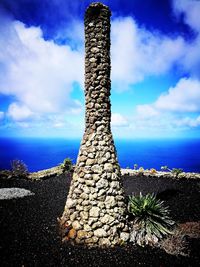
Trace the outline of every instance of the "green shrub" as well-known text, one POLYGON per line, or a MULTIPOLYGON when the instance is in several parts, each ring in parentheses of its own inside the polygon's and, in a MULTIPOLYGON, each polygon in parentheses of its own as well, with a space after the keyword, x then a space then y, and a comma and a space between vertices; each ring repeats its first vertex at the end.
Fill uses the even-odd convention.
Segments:
POLYGON ((72 169, 73 163, 72 165, 72 160, 70 158, 66 158, 65 160, 64 158, 63 164, 62 162, 61 166, 63 170, 63 172, 67 171, 71 171, 72 169))
POLYGON ((179 168, 173 168, 171 172, 172 172, 172 175, 173 173, 176 177, 176 179, 179 175, 179 174, 183 172, 183 169, 179 168))
POLYGON ((134 216, 133 223, 133 228, 131 234, 131 241, 138 244, 138 245, 143 246, 149 244, 156 244, 159 240, 168 235, 172 233, 172 229, 175 223, 170 217, 168 208, 164 206, 164 202, 157 199, 154 194, 148 194, 144 196, 140 192, 140 196, 129 196, 128 211, 134 216))
POLYGON ((11 168, 12 176, 24 178, 27 178, 29 173, 28 170, 28 169, 25 163, 21 160, 15 159, 16 160, 12 160, 11 163, 11 168))
POLYGON ((171 169, 167 167, 169 166, 163 166, 162 165, 161 170, 166 170, 170 172, 175 175, 176 179, 179 175, 179 174, 183 172, 183 169, 179 168, 175 168, 171 169))

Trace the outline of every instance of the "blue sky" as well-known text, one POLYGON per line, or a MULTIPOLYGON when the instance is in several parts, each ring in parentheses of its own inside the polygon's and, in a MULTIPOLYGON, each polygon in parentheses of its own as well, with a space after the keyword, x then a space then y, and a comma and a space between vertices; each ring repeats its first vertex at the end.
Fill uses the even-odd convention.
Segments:
MULTIPOLYGON (((111 25, 111 56, 112 70, 111 74, 112 84, 111 96, 112 106, 112 130, 115 138, 140 138, 187 137, 195 138, 200 136, 200 22, 199 18, 200 10, 200 0, 167 0, 163 1, 151 0, 119 0, 111 1, 107 0, 102 2, 110 7, 112 12, 111 25)), ((84 34, 83 21, 85 8, 93 1, 75 0, 14 0, 1 0, 0 5, 0 136, 62 137, 73 138, 82 136, 84 129, 84 34)))

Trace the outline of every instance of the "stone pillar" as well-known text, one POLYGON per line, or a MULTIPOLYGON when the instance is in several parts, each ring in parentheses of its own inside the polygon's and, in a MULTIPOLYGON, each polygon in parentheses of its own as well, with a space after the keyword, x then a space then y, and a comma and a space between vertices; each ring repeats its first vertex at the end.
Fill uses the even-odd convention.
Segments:
POLYGON ((108 7, 100 3, 92 3, 86 11, 85 18, 85 100, 86 104, 85 123, 85 130, 71 184, 64 212, 62 216, 61 221, 67 239, 74 240, 75 243, 83 243, 92 246, 112 246, 128 239, 128 228, 126 224, 126 207, 121 179, 120 168, 118 163, 110 126, 111 112, 110 97, 110 19, 111 13, 108 7))

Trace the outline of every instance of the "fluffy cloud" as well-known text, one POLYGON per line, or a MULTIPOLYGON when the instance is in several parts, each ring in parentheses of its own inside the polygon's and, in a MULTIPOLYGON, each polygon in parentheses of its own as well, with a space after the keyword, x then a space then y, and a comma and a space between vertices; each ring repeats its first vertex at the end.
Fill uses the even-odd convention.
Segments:
POLYGON ((67 43, 73 49, 79 50, 81 52, 83 51, 84 43, 84 24, 82 21, 75 19, 71 21, 70 26, 71 27, 67 26, 59 30, 56 35, 54 39, 58 44, 61 43, 67 43))
POLYGON ((16 100, 9 108, 8 114, 14 119, 22 119, 33 114, 57 113, 72 109, 74 113, 76 109, 80 110, 80 103, 70 98, 70 94, 73 88, 73 83, 77 82, 82 85, 83 83, 83 56, 80 51, 72 50, 68 45, 58 45, 52 41, 48 41, 44 40, 42 33, 39 27, 26 27, 23 23, 16 21, 4 20, 0 27, 1 34, 0 43, 0 59, 1 63, 0 86, 0 93, 7 95, 14 96, 16 100))
POLYGON ((178 127, 182 127, 185 126, 191 128, 200 126, 200 116, 198 116, 195 118, 186 117, 175 121, 175 123, 178 127))
POLYGON ((185 44, 183 38, 179 37, 172 39, 166 36, 159 35, 158 33, 151 33, 148 31, 139 27, 136 23, 133 18, 129 17, 116 19, 112 22, 112 46, 111 50, 112 54, 112 78, 115 87, 122 91, 127 89, 130 84, 133 84, 143 80, 147 75, 157 75, 165 73, 179 60, 182 58, 185 52, 185 44))
POLYGON ((164 134, 168 134, 169 136, 173 133, 175 133, 193 128, 200 127, 200 115, 194 115, 200 113, 200 81, 196 79, 188 78, 181 78, 176 85, 177 86, 172 87, 164 94, 160 95, 154 103, 142 105, 138 105, 136 108, 136 112, 132 119, 133 119, 132 128, 137 130, 143 132, 143 134, 147 133, 154 135, 158 134, 158 136, 164 134))
POLYGON ((184 14, 184 19, 186 23, 187 24, 198 33, 200 32, 200 22, 199 18, 200 10, 200 1, 196 0, 174 0, 173 3, 174 11, 175 13, 178 17, 184 14))
POLYGON ((164 74, 169 71, 175 66, 178 66, 180 70, 184 73, 185 71, 191 75, 200 78, 200 58, 199 54, 200 40, 200 22, 199 18, 200 10, 200 1, 192 0, 173 0, 173 9, 178 20, 183 14, 184 21, 191 29, 195 34, 193 38, 187 40, 182 36, 173 37, 167 36, 155 31, 150 32, 144 28, 138 26, 135 20, 131 17, 117 18, 112 21, 112 44, 111 48, 112 56, 112 79, 115 89, 122 91, 128 89, 130 85, 141 81, 147 77, 147 76, 164 74))
MULTIPOLYGON (((19 106, 24 106, 32 112, 37 113, 62 112, 67 109, 71 110, 75 113, 80 111, 80 104, 69 97, 75 81, 83 86, 83 52, 81 46, 83 34, 83 28, 79 21, 73 21, 72 25, 73 31, 71 31, 67 28, 65 33, 62 32, 68 41, 68 45, 59 45, 51 41, 44 40, 42 30, 38 27, 26 27, 23 23, 15 21, 4 20, 0 27, 1 34, 0 43, 1 50, 0 59, 1 63, 0 86, 0 92, 4 94, 15 96, 19 106), (72 40, 74 39, 75 48, 77 43, 78 49, 72 49, 72 40)), ((198 57, 195 56, 197 52, 197 45, 194 43, 188 47, 182 37, 172 38, 153 33, 139 27, 132 17, 126 18, 119 18, 112 21, 112 44, 111 48, 112 56, 112 76, 113 88, 116 90, 126 90, 130 85, 142 81, 147 75, 157 75, 165 73, 175 64, 182 60, 187 68, 191 68, 195 65, 198 57), (187 54, 187 60, 183 56, 187 54), (189 54, 185 51, 191 51, 189 54)), ((60 40, 62 33, 58 33, 56 40, 60 40)))
POLYGON ((123 127, 128 126, 128 122, 126 118, 120 114, 118 113, 112 113, 111 118, 111 122, 112 126, 117 127, 123 127))
POLYGON ((160 96, 154 104, 154 107, 159 110, 173 111, 180 112, 196 112, 200 111, 200 81, 195 79, 190 79, 182 78, 176 85, 175 87, 171 87, 167 93, 160 96))
POLYGON ((199 18, 200 10, 200 1, 194 0, 175 0, 171 3, 173 3, 174 12, 178 19, 182 16, 184 20, 184 21, 191 29, 195 34, 196 35, 193 41, 185 42, 185 53, 181 63, 186 70, 190 72, 190 74, 194 75, 200 79, 200 58, 199 54, 200 40, 200 22, 199 18))
MULTIPOLYGON (((151 132, 154 128, 158 132, 169 133, 169 135, 173 132, 181 131, 185 129, 190 129, 200 127, 200 117, 198 114, 200 111, 200 56, 199 52, 200 42, 200 21, 198 18, 198 14, 200 14, 200 1, 186 0, 174 0, 173 3, 174 12, 178 19, 181 15, 185 22, 195 34, 193 38, 187 41, 182 39, 182 45, 178 48, 180 57, 173 57, 178 67, 189 74, 189 78, 181 78, 174 87, 170 87, 167 91, 161 94, 154 103, 136 106, 136 113, 133 119, 132 128, 144 132, 148 130, 151 132)), ((168 65, 170 68, 170 61, 168 65)), ((158 42, 158 38, 155 36, 158 42)), ((166 49, 166 54, 168 50, 166 49)))
POLYGON ((150 117, 160 115, 162 111, 167 112, 199 112, 200 110, 200 81, 195 79, 183 78, 175 85, 177 86, 169 88, 168 92, 164 93, 160 96, 158 98, 155 102, 151 104, 139 105, 137 107, 137 113, 142 117, 150 117))
POLYGON ((156 110, 154 106, 152 105, 145 104, 143 105, 138 105, 136 108, 137 114, 139 114, 140 118, 145 118, 143 119, 147 118, 150 119, 148 118, 154 117, 160 114, 160 111, 156 110))
POLYGON ((10 116, 13 120, 20 121, 25 120, 31 117, 33 114, 30 109, 26 106, 22 105, 20 105, 17 103, 13 103, 9 106, 8 111, 8 116, 10 116))

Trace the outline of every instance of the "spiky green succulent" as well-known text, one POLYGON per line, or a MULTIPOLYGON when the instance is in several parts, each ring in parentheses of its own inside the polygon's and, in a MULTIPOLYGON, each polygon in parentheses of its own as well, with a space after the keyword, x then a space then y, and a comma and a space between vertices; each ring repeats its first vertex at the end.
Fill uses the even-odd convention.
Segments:
POLYGON ((170 218, 169 213, 169 209, 164 204, 164 202, 156 198, 155 194, 148 194, 143 196, 140 192, 140 196, 129 196, 128 210, 134 217, 134 224, 137 225, 139 234, 138 237, 144 241, 138 242, 143 244, 146 243, 148 244, 148 240, 154 239, 158 240, 163 238, 165 236, 172 233, 173 226, 175 225, 175 222, 170 218))

